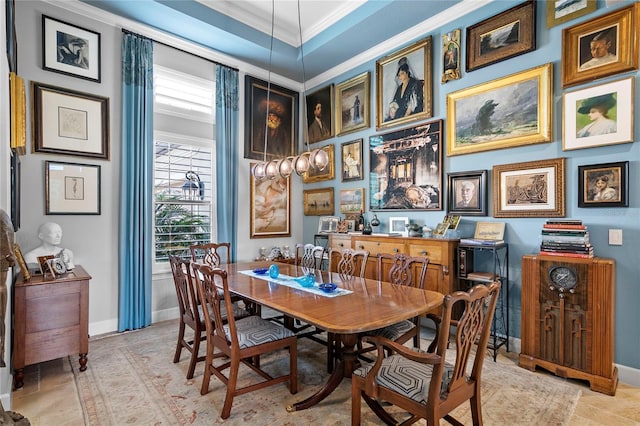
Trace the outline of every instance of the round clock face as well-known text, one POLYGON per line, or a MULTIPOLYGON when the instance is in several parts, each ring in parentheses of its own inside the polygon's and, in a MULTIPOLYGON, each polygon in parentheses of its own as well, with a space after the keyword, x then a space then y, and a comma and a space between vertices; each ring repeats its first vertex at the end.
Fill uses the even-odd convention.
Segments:
POLYGON ((65 262, 62 259, 56 258, 55 259, 51 259, 51 265, 53 269, 56 274, 62 274, 66 272, 67 271, 65 262))
POLYGON ((563 266, 554 266, 549 271, 549 278, 552 284, 559 288, 568 289, 574 288, 577 284, 577 275, 576 271, 572 268, 567 267, 563 266))

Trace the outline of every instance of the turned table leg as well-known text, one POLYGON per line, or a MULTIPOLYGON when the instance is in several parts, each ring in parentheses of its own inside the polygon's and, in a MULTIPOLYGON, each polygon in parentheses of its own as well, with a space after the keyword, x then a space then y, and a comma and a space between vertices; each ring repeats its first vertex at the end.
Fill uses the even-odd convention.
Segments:
POLYGON ((82 372, 86 370, 87 368, 86 364, 88 363, 87 353, 82 353, 80 354, 79 355, 79 362, 80 366, 79 370, 82 372))

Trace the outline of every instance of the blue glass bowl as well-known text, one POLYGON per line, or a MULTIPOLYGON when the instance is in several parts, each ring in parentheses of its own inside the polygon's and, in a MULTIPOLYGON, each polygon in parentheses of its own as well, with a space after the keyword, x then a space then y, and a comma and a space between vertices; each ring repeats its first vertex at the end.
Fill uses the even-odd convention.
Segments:
POLYGON ((315 276, 311 274, 295 278, 294 280, 303 287, 313 287, 315 283, 315 276))
POLYGON ((263 275, 267 274, 268 270, 268 268, 258 268, 253 270, 254 273, 259 275, 263 275))
POLYGON ((279 269, 278 265, 274 264, 273 264, 269 267, 268 272, 269 270, 269 276, 274 279, 276 279, 279 275, 280 272, 279 269))
POLYGON ((337 285, 334 283, 322 283, 324 284, 320 284, 319 287, 323 292, 330 293, 334 292, 337 288, 337 285))

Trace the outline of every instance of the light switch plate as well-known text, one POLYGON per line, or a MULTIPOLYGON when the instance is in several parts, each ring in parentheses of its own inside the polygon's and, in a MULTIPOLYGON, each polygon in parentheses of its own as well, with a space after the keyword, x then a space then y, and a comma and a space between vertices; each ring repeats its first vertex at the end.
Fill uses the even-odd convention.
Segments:
POLYGON ((609 245, 623 245, 623 240, 622 229, 609 229, 609 245))

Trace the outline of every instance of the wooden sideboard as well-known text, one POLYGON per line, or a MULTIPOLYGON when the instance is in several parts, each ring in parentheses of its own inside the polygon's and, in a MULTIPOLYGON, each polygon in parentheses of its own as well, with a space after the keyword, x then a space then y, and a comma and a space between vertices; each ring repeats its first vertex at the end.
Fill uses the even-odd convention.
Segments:
POLYGON ((521 345, 519 365, 530 370, 535 370, 539 366, 559 376, 589 381, 592 390, 615 396, 618 379, 618 372, 614 362, 615 272, 615 263, 612 259, 595 258, 581 258, 535 255, 527 255, 522 258, 521 345))
POLYGON ((13 353, 14 385, 17 389, 23 386, 24 367, 33 364, 79 353, 80 372, 86 370, 88 347, 88 327, 89 281, 92 277, 78 264, 73 270, 55 279, 48 275, 33 275, 29 281, 24 281, 20 275, 15 283, 13 293, 14 300, 13 315, 13 353))

